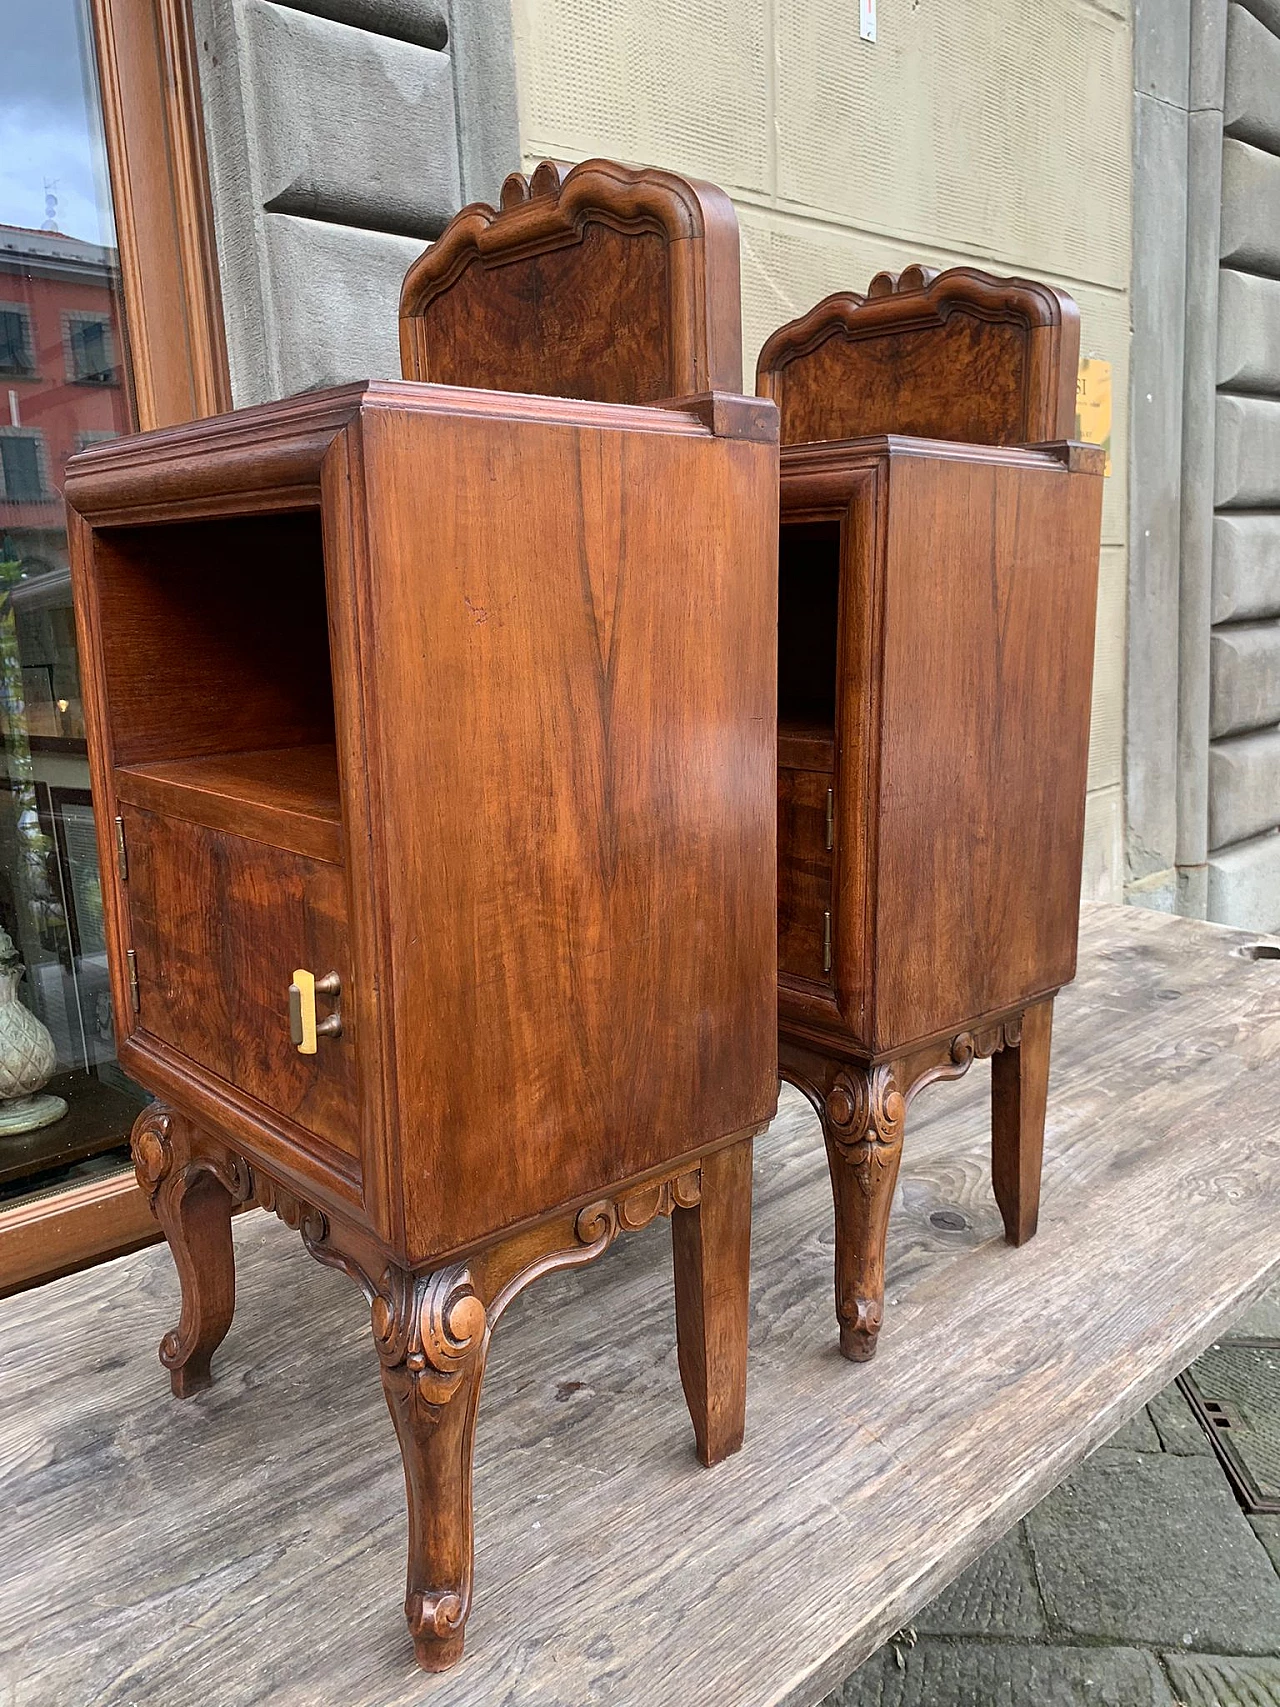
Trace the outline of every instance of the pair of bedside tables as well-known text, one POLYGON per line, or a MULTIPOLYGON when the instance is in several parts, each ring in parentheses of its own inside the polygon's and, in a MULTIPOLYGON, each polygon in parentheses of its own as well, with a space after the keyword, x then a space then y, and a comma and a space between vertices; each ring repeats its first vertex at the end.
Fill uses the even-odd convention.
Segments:
POLYGON ((598 161, 507 180, 500 209, 466 208, 407 276, 400 311, 405 381, 349 386, 104 446, 77 459, 67 490, 121 1063, 158 1097, 134 1129, 135 1168, 168 1237, 182 1283, 181 1319, 160 1350, 179 1397, 203 1387, 235 1305, 230 1215, 242 1203, 270 1208, 365 1290, 410 1509, 407 1619, 424 1668, 457 1660, 471 1598, 471 1470, 476 1411, 490 1335, 507 1304, 540 1274, 594 1260, 623 1232, 671 1217, 679 1367, 701 1460, 711 1465, 741 1445, 745 1403, 752 1140, 774 1114, 779 1067, 815 1100, 827 1138, 837 1210, 837 1300, 845 1352, 870 1356, 881 1317, 885 1234, 909 1097, 994 1050, 994 1180, 1011 1239, 1034 1230, 1053 992, 1073 974, 1098 534, 1099 457, 1062 440, 1075 380, 1075 310, 1054 291, 965 273, 877 281, 868 300, 834 297, 765 347, 761 399, 741 397, 737 221, 718 189, 598 161))

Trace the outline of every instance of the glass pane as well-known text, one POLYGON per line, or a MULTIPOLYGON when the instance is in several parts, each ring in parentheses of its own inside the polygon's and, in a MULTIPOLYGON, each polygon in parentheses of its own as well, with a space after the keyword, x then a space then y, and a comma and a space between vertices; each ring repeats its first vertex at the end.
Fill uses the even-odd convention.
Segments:
POLYGON ((122 356, 118 265, 87 11, 81 0, 0 1, 0 396, 0 924, 13 946, 0 939, 0 1207, 123 1166, 128 1128, 144 1097, 116 1064, 62 499, 66 462, 77 450, 132 429, 122 356))

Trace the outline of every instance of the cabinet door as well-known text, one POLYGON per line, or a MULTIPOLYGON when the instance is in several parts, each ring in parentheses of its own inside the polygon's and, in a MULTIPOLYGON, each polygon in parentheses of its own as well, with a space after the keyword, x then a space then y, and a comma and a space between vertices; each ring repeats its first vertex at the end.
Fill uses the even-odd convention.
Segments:
POLYGON ((830 793, 834 780, 830 772, 797 770, 783 767, 778 771, 778 970, 820 984, 831 985, 830 953, 833 853, 830 846, 834 798, 830 793))
MULTIPOLYGON (((354 1005, 351 998, 344 869, 340 866, 139 809, 124 807, 128 867, 127 894, 137 975, 139 1027, 254 1099, 353 1156, 358 1154, 354 1005), (336 971, 342 983, 340 1037, 320 1037, 315 1054, 300 1055, 290 1035, 289 988, 295 968, 305 968, 319 978, 336 971)), ((321 1019, 335 1004, 319 998, 321 1019)))

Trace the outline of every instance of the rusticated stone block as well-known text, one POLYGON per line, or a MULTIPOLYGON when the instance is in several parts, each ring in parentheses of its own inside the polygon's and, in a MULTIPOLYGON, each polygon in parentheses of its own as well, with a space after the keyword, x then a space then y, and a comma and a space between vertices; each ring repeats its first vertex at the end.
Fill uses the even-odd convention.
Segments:
POLYGON ((1244 6, 1234 3, 1229 6, 1223 120, 1226 134, 1274 151, 1280 151, 1280 37, 1244 6))
POLYGON ((1245 269, 1280 276, 1280 156, 1228 137, 1222 149, 1222 197, 1220 252, 1222 261, 1245 269))
POLYGON ((275 294, 288 304, 291 337, 274 350, 279 395, 364 378, 398 378, 400 374, 397 310, 403 273, 423 249, 419 240, 267 212, 263 217, 263 246, 275 294))
POLYGON ((1270 831, 1213 853, 1209 857, 1207 879, 1207 916, 1220 923, 1263 932, 1280 929, 1280 833, 1270 831))
POLYGON ((1238 390, 1280 393, 1280 279, 1272 279, 1224 268, 1219 279, 1219 324, 1217 381, 1220 386, 1238 390))
POLYGON ((1211 670, 1211 738, 1218 738, 1280 723, 1280 621, 1273 620, 1218 629, 1211 634, 1210 650, 1211 670))
POLYGON ((1216 455, 1214 477, 1214 503, 1217 508, 1280 507, 1280 401, 1262 397, 1218 395, 1216 409, 1216 455))
POLYGON ((437 236, 459 204, 460 185, 451 68, 446 54, 258 0, 245 8, 251 73, 256 92, 258 173, 263 206, 269 210, 427 239, 437 236))
POLYGON ((1273 728, 1212 742, 1209 751, 1209 840, 1211 849, 1220 849, 1271 829, 1280 818, 1280 729, 1273 728))
POLYGON ((1215 517, 1213 537, 1213 591, 1212 620, 1216 624, 1228 621, 1280 615, 1280 514, 1222 515, 1215 517))

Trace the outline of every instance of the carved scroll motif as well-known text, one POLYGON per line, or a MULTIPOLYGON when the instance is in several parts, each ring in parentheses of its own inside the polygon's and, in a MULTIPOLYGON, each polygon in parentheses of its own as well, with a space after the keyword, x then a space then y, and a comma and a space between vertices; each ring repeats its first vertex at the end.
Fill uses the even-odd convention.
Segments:
POLYGON ((131 1151, 137 1180, 153 1207, 161 1185, 172 1169, 174 1160, 172 1133, 173 1122, 169 1111, 158 1103, 152 1103, 136 1118, 131 1135, 131 1151))
POLYGON ((237 1204, 247 1201, 253 1194, 253 1180, 247 1162, 228 1150, 216 1154, 192 1150, 189 1132, 182 1129, 181 1118, 160 1102, 153 1102, 140 1112, 131 1131, 131 1152, 138 1184, 147 1195, 153 1211, 162 1221, 160 1197, 179 1198, 201 1174, 214 1177, 237 1204))
POLYGON ((890 1167, 895 1168, 900 1154, 905 1123, 906 1104, 890 1064, 878 1064, 865 1071, 839 1071, 825 1101, 826 1123, 830 1137, 852 1169, 861 1188, 871 1195, 879 1188, 881 1175, 890 1167))
POLYGON ((693 1208, 701 1201, 701 1173, 698 1167, 683 1173, 642 1186, 614 1199, 602 1199, 587 1206, 577 1215, 576 1234, 583 1245, 606 1247, 621 1231, 637 1231, 648 1225, 660 1215, 668 1217, 678 1208, 693 1208))
MULTIPOLYGON (((326 1261, 319 1248, 325 1245, 329 1232, 328 1223, 324 1214, 256 1168, 249 1169, 252 1181, 251 1197, 256 1205, 275 1215, 290 1229, 300 1232, 306 1247, 317 1260, 326 1261)), ((349 1268, 348 1260, 335 1255, 328 1265, 349 1268)))
POLYGON ((452 1397, 463 1380, 465 1367, 485 1346, 488 1314, 467 1267, 459 1263, 420 1278, 397 1268, 388 1268, 372 1301, 370 1323, 383 1370, 405 1373, 404 1401, 412 1407, 419 1424, 436 1420, 435 1412, 452 1397))
POLYGON ((371 1327, 381 1365, 384 1391, 401 1448, 409 1490, 410 1538, 406 1617, 420 1657, 432 1670, 456 1657, 451 1645, 460 1643, 471 1599, 472 1567, 471 1467, 476 1409, 490 1333, 489 1315, 466 1264, 454 1264, 422 1277, 391 1266, 384 1272, 371 1305, 371 1327))
POLYGON ((908 1107, 924 1088, 940 1081, 957 1079, 964 1076, 975 1059, 987 1059, 1007 1048, 1016 1048, 1020 1045, 1023 1017, 1019 1014, 987 1026, 960 1032, 952 1040, 943 1058, 916 1070, 910 1080, 905 1093, 908 1107))

